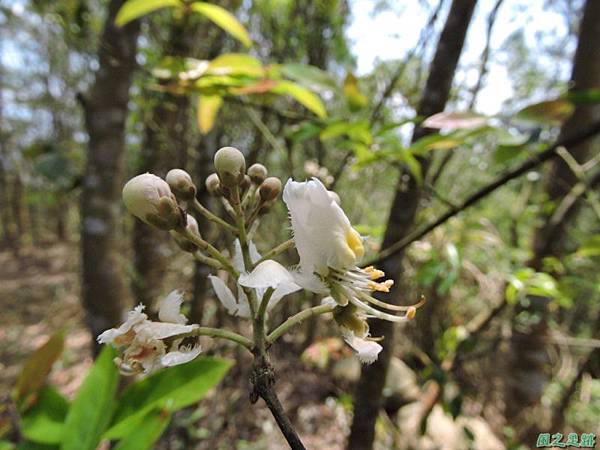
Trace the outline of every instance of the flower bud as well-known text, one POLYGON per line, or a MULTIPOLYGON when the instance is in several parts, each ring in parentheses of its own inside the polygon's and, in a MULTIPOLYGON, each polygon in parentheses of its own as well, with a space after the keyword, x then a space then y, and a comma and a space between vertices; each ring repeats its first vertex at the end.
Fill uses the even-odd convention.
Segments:
POLYGON ((351 305, 344 307, 336 307, 333 313, 334 320, 337 322, 340 327, 350 330, 354 335, 360 338, 367 336, 369 328, 367 322, 356 314, 356 307, 351 305))
POLYGON ((281 181, 275 177, 269 177, 261 184, 259 188, 259 192, 260 196, 263 201, 270 201, 276 199, 279 195, 281 193, 282 187, 281 181))
MULTIPOLYGON (((197 250, 197 246, 193 243, 175 231, 171 231, 170 233, 177 245, 184 251, 188 252, 193 253, 197 250)), ((200 236, 199 228, 196 219, 192 216, 188 214, 186 218, 186 229, 190 232, 196 235, 200 236)))
POLYGON ((232 187, 238 185, 243 181, 246 169, 245 159, 243 155, 238 149, 231 147, 224 147, 216 152, 214 159, 214 165, 220 181, 225 187, 232 187))
POLYGON ((191 200, 195 197, 196 191, 196 187, 192 180, 191 176, 185 171, 181 169, 171 169, 166 176, 166 181, 177 198, 184 200, 191 200))
POLYGON ((251 186, 252 182, 249 176, 247 175, 245 175, 243 180, 240 185, 242 192, 244 192, 251 186))
POLYGON ((339 196, 336 192, 329 190, 327 192, 329 197, 336 203, 339 205, 341 205, 341 200, 339 196))
POLYGON ((220 183, 218 175, 214 173, 208 176, 205 181, 205 185, 207 190, 209 194, 214 195, 220 195, 220 183))
POLYGON ((135 216, 146 223, 165 230, 169 230, 174 228, 183 221, 183 216, 175 198, 166 182, 160 178, 150 173, 146 173, 133 178, 126 183, 123 189, 122 194, 123 201, 127 209, 135 216))
POLYGON ((266 179, 268 172, 265 166, 258 163, 256 163, 249 167, 247 174, 255 184, 259 185, 266 179))

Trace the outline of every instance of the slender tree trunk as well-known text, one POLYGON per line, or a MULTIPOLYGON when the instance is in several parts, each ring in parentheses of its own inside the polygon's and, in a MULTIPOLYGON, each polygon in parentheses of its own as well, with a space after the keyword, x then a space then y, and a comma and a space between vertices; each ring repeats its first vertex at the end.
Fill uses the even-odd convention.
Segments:
MULTIPOLYGON (((431 66, 425 90, 417 112, 418 115, 429 116, 443 110, 449 97, 451 85, 475 6, 477 0, 454 0, 439 40, 431 66)), ((348 445, 348 450, 368 450, 372 448, 375 436, 375 424, 382 401, 382 392, 393 349, 394 339, 394 328, 391 322, 373 321, 371 329, 372 336, 383 336, 385 340, 384 348, 376 362, 371 365, 363 367, 360 380, 357 385, 354 400, 354 415, 348 445)), ((404 171, 400 177, 390 213, 382 247, 384 249, 398 240, 412 228, 421 195, 421 189, 416 180, 409 172, 404 171)), ((401 269, 403 252, 387 260, 382 268, 388 276, 397 278, 397 283, 391 294, 394 298, 404 291, 401 269)), ((414 141, 428 134, 431 130, 416 128, 413 137, 414 141)), ((427 170, 428 161, 424 159, 420 161, 424 174, 427 170)))
MULTIPOLYGON (((177 96, 167 93, 154 94, 155 99, 147 121, 146 121, 141 151, 141 161, 138 169, 138 173, 151 172, 163 178, 171 168, 185 168, 188 149, 188 127, 190 104, 188 96, 177 96)), ((135 220, 133 240, 135 273, 132 287, 137 301, 149 306, 153 305, 162 291, 165 272, 171 250, 170 244, 171 240, 168 234, 135 220)), ((165 47, 165 55, 187 57, 192 45, 192 40, 185 24, 174 24, 169 41, 165 47)))
MULTIPOLYGON (((518 320, 514 320, 513 333, 517 338, 511 341, 507 362, 511 368, 507 370, 506 389, 506 416, 508 421, 514 424, 523 425, 523 419, 527 407, 538 404, 549 376, 549 360, 544 339, 548 332, 548 298, 532 296, 526 309, 529 314, 538 314, 541 320, 525 328, 518 320)), ((595 88, 600 88, 600 55, 597 51, 597 44, 600 40, 600 1, 588 0, 585 5, 580 30, 579 40, 573 67, 571 90, 576 91, 595 88)), ((533 247, 533 256, 529 262, 529 266, 537 271, 543 270, 543 259, 550 256, 560 258, 567 250, 567 229, 578 212, 581 201, 577 200, 558 220, 553 220, 555 210, 549 211, 542 216, 541 225, 534 234, 533 247)), ((545 188, 548 200, 557 207, 579 180, 565 161, 561 158, 556 158, 551 164, 545 188)), ((600 119, 600 107, 592 105, 579 105, 573 115, 561 128, 561 139, 574 136, 600 119)), ((581 162, 591 155, 598 141, 593 139, 567 149, 576 160, 581 162)), ((525 308, 519 308, 517 313, 525 308)))
POLYGON ((118 323, 122 318, 126 292, 123 270, 121 266, 119 222, 125 143, 125 128, 128 109, 129 91, 136 66, 135 61, 139 23, 133 22, 120 29, 114 23, 115 16, 125 0, 111 0, 108 5, 108 14, 100 40, 98 52, 99 68, 88 96, 80 98, 84 108, 86 128, 89 136, 87 156, 81 199, 82 298, 86 311, 88 324, 94 337, 101 331, 118 323))

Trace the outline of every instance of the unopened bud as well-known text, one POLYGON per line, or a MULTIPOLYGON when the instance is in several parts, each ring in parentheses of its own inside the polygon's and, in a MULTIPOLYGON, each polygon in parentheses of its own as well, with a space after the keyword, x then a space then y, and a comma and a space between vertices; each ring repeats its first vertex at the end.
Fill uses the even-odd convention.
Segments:
POLYGON ((209 194, 214 195, 220 195, 220 181, 218 176, 215 172, 206 178, 205 183, 206 188, 209 194))
POLYGON ((329 196, 333 201, 339 205, 341 205, 341 200, 339 196, 336 192, 330 190, 328 191, 327 191, 329 196))
POLYGON ((275 177, 269 177, 261 184, 259 188, 259 192, 260 196, 263 201, 270 201, 276 199, 279 195, 281 193, 282 187, 281 181, 275 177))
POLYGON ((168 230, 172 229, 182 222, 183 216, 175 198, 166 182, 160 178, 150 173, 146 173, 135 177, 128 181, 124 187, 122 193, 123 202, 130 213, 146 223, 157 227, 161 229, 168 230))
POLYGON ((177 198, 184 200, 190 200, 194 198, 196 194, 196 187, 192 180, 191 176, 185 171, 181 169, 171 169, 166 176, 166 181, 177 198))
POLYGON ((252 182, 249 176, 247 175, 245 175, 240 187, 241 187, 242 191, 246 191, 251 185, 252 182))
MULTIPOLYGON (((182 236, 181 234, 174 231, 170 231, 171 235, 178 246, 184 251, 188 252, 193 253, 197 250, 197 246, 189 240, 182 236)), ((196 219, 192 216, 188 214, 186 217, 186 229, 193 234, 200 236, 199 228, 196 219)))
POLYGON ((237 149, 232 147, 224 147, 216 152, 214 159, 214 165, 220 181, 223 186, 228 187, 232 187, 242 183, 246 171, 246 167, 244 155, 237 149))
POLYGON ((259 185, 266 179, 268 172, 265 166, 258 163, 256 163, 249 167, 247 174, 255 184, 259 185))

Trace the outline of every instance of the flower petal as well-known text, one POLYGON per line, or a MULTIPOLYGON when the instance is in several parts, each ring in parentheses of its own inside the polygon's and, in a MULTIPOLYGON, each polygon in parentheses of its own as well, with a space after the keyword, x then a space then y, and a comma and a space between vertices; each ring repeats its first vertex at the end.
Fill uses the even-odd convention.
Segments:
MULTIPOLYGON (((239 239, 234 240, 234 253, 232 259, 232 264, 235 269, 239 272, 245 272, 245 265, 243 260, 243 256, 239 239)), ((256 247, 253 241, 249 241, 248 246, 250 257, 250 259, 253 264, 260 260, 261 256, 256 247)))
POLYGON ((346 268, 355 264, 357 259, 361 257, 364 251, 360 235, 353 229, 347 216, 321 182, 316 178, 303 183, 295 182, 290 179, 285 186, 283 194, 283 199, 289 210, 294 239, 300 258, 300 263, 303 272, 310 273, 317 272, 326 276, 329 267, 340 268, 346 268))
POLYGON ((196 345, 192 347, 185 347, 169 352, 161 358, 161 364, 164 366, 169 367, 189 362, 196 358, 200 354, 202 349, 200 345, 196 345))
POLYGON ((146 321, 136 326, 135 330, 139 335, 143 335, 148 339, 162 340, 171 337, 189 333, 198 327, 198 324, 188 325, 176 324, 172 323, 154 322, 146 321))
POLYGON ((238 302, 226 283, 218 277, 213 275, 209 275, 209 279, 212 285, 214 291, 217 297, 229 314, 244 318, 249 318, 250 316, 249 306, 245 296, 240 290, 240 298, 238 302))
POLYGON ((342 335, 346 343, 355 350, 360 361, 365 364, 370 364, 377 360, 379 354, 383 348, 381 345, 373 341, 356 337, 350 330, 342 330, 342 335))
POLYGON ((132 311, 128 312, 126 321, 120 327, 107 330, 102 333, 97 337, 97 341, 101 344, 113 343, 115 339, 128 333, 134 325, 141 323, 147 319, 147 315, 142 312, 146 306, 140 304, 133 309, 132 311))
POLYGON ((273 260, 266 260, 261 263, 250 273, 241 274, 238 281, 243 286, 256 289, 267 288, 277 288, 280 284, 285 283, 289 285, 294 285, 298 288, 296 290, 301 288, 294 282, 294 278, 290 272, 283 266, 279 263, 273 260))
POLYGON ((177 290, 173 290, 166 298, 161 301, 158 314, 160 321, 181 324, 186 324, 188 320, 184 315, 180 314, 180 310, 183 299, 183 293, 177 290))

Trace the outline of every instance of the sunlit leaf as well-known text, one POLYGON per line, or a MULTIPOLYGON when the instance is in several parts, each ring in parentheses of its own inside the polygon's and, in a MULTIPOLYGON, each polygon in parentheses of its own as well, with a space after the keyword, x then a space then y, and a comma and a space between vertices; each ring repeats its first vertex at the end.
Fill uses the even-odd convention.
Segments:
POLYGON ((162 370, 142 380, 127 386, 121 398, 110 429, 106 432, 104 437, 108 439, 117 439, 122 438, 133 432, 140 424, 149 412, 158 409, 166 409, 173 412, 195 403, 205 396, 208 391, 219 383, 231 366, 233 361, 206 357, 197 359, 189 363, 162 370))
POLYGON ((343 86, 343 91, 347 101, 348 105, 352 111, 356 111, 362 109, 368 105, 368 99, 360 90, 357 79, 352 73, 348 73, 345 79, 343 86))
POLYGON ((261 77, 264 75, 265 71, 263 66, 259 60, 251 55, 239 53, 227 53, 219 56, 212 60, 207 68, 206 73, 212 75, 245 75, 253 77, 261 77))
POLYGON ((429 117, 423 121, 422 126, 427 128, 442 129, 442 128, 450 130, 459 129, 470 129, 482 126, 488 121, 487 117, 473 112, 442 112, 429 117))
POLYGON ((319 117, 322 118, 326 117, 326 112, 325 107, 320 98, 315 94, 309 90, 293 82, 287 81, 281 81, 270 91, 280 95, 288 95, 292 97, 297 101, 319 117))
POLYGON ((521 110, 515 115, 515 119, 538 124, 553 125, 559 125, 571 116, 574 110, 574 106, 572 102, 564 99, 556 99, 554 100, 546 101, 531 105, 521 110))
POLYGON ((151 450, 169 424, 171 419, 172 413, 165 409, 158 409, 151 411, 140 421, 138 426, 134 429, 115 446, 113 450, 151 450))
POLYGON ((309 65, 294 63, 289 63, 280 65, 280 71, 285 77, 289 78, 310 89, 316 91, 327 89, 333 90, 338 88, 334 79, 326 72, 313 66, 309 65))
POLYGON ((180 0, 129 0, 124 3, 117 14, 115 21, 116 25, 120 27, 153 11, 167 7, 182 7, 183 5, 180 0))
POLYGON ((200 60, 193 58, 184 58, 172 56, 167 56, 161 60, 161 62, 152 69, 152 75, 157 78, 162 80, 169 79, 189 80, 198 78, 204 74, 208 68, 210 61, 204 60, 200 60))
POLYGON ((580 257, 593 257, 600 256, 600 235, 594 235, 585 241, 578 249, 576 255, 580 257))
POLYGON ((46 379, 54 364, 63 352, 64 344, 64 333, 61 331, 56 333, 43 345, 35 351, 29 357, 25 363, 17 381, 14 393, 15 401, 22 411, 26 410, 34 401, 39 390, 44 386, 46 379))
POLYGON ((68 411, 69 405, 68 401, 54 388, 49 386, 43 388, 39 393, 35 402, 21 417, 20 428, 21 434, 27 439, 34 442, 44 444, 59 444, 62 438, 64 425, 64 421, 68 411))
POLYGON ((206 95, 201 95, 198 100, 197 119, 199 128, 202 134, 208 133, 213 127, 219 110, 223 102, 222 97, 215 95, 210 96, 206 95))
POLYGON ((262 79, 258 81, 248 85, 242 87, 229 89, 231 94, 237 95, 241 95, 260 94, 269 92, 279 83, 277 80, 267 79, 262 79))
POLYGON ((70 408, 65 421, 61 450, 96 450, 102 435, 110 421, 114 407, 114 399, 118 385, 119 375, 117 368, 113 361, 115 354, 114 348, 105 346, 84 380, 70 408))
POLYGON ((237 19, 235 16, 225 9, 217 5, 203 2, 195 2, 190 5, 192 10, 202 15, 220 27, 232 36, 241 42, 244 46, 249 47, 253 44, 248 33, 242 24, 237 19))

